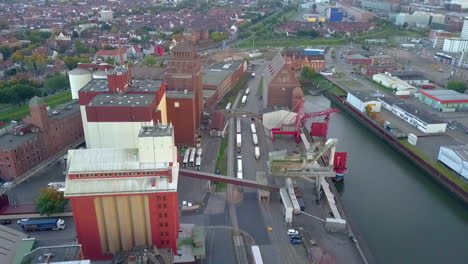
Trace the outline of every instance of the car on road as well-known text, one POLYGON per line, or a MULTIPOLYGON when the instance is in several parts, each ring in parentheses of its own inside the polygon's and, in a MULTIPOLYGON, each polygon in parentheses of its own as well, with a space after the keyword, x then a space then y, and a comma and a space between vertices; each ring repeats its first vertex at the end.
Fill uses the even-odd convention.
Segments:
POLYGON ((0 186, 3 188, 8 188, 12 186, 13 184, 13 182, 5 182, 0 186))
POLYGON ((293 229, 288 229, 287 234, 289 234, 287 235, 291 237, 294 236, 298 236, 299 234, 299 232, 297 230, 293 229))
POLYGON ((21 219, 17 221, 17 224, 20 225, 23 223, 27 222, 28 221, 30 220, 27 218, 24 219, 21 219))
POLYGON ((0 224, 5 225, 9 225, 13 222, 12 221, 8 219, 4 219, 0 221, 0 224))
POLYGON ((302 239, 292 239, 291 238, 290 243, 294 245, 297 244, 302 244, 303 243, 302 239))

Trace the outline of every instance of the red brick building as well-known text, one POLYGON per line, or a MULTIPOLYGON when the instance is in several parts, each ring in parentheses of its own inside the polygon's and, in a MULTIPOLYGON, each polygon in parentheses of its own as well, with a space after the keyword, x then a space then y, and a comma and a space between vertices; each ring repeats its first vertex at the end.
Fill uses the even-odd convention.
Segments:
POLYGON ((393 64, 393 59, 391 56, 387 55, 377 55, 375 56, 370 56, 371 61, 371 65, 380 66, 385 65, 389 65, 393 64))
POLYGON ((140 246, 145 247, 154 246, 158 248, 171 249, 173 254, 177 254, 177 240, 179 232, 178 202, 177 189, 179 166, 177 159, 177 149, 174 144, 173 127, 164 125, 142 127, 137 138, 138 148, 87 149, 69 150, 68 170, 66 179, 65 196, 71 201, 78 242, 82 245, 82 252, 85 258, 94 261, 112 260, 114 254, 124 251, 128 251, 140 246))
POLYGON ((287 50, 282 54, 285 61, 288 66, 293 70, 302 70, 305 66, 313 69, 317 72, 323 70, 325 67, 325 59, 324 55, 305 55, 303 51, 299 50, 287 50))
POLYGON ((263 74, 263 101, 264 107, 277 106, 286 106, 293 110, 295 98, 299 96, 299 93, 302 93, 301 85, 291 68, 287 65, 280 53, 277 53, 265 68, 263 74))
POLYGON ((393 66, 370 66, 368 67, 364 67, 361 69, 361 73, 368 76, 372 76, 376 74, 381 73, 392 71, 395 69, 393 66))
POLYGON ((24 118, 23 122, 30 125, 20 125, 0 135, 0 178, 11 180, 21 175, 50 157, 72 145, 83 141, 83 131, 82 122, 79 111, 79 105, 75 103, 66 105, 49 110, 45 102, 40 97, 35 97, 31 100, 29 105, 31 116, 24 118))
POLYGON ((203 107, 203 100, 202 89, 203 85, 202 76, 202 67, 199 56, 193 46, 187 42, 181 42, 172 49, 172 57, 168 65, 168 70, 165 75, 165 81, 167 84, 167 114, 168 121, 174 125, 174 132, 176 145, 183 145, 194 146, 196 142, 196 136, 201 122, 203 107))
POLYGON ((444 30, 437 30, 433 29, 429 31, 428 39, 431 41, 433 41, 437 38, 448 38, 452 37, 452 33, 444 30))
POLYGON ((362 55, 358 54, 353 54, 346 57, 347 62, 352 64, 355 65, 371 65, 372 61, 371 59, 362 55))

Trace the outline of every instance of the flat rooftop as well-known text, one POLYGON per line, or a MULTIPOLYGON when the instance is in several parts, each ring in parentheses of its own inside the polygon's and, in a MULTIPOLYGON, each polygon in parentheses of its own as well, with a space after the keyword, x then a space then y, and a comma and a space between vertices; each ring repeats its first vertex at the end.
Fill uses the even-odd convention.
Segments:
POLYGON ((222 84, 233 72, 229 70, 209 69, 203 69, 203 85, 213 85, 218 86, 222 84))
POLYGON ((231 62, 217 63, 213 64, 205 68, 208 69, 212 69, 227 70, 234 71, 238 69, 241 63, 241 61, 229 61, 231 62))
POLYGON ((418 118, 422 121, 428 124, 438 124, 447 123, 438 117, 430 113, 424 109, 417 107, 411 104, 405 103, 399 103, 394 105, 402 109, 406 112, 418 118))
POLYGON ((76 101, 65 105, 58 106, 54 108, 52 108, 49 112, 49 118, 52 119, 61 119, 65 118, 70 115, 76 113, 80 111, 80 106, 78 102, 76 101))
POLYGON ((7 132, 7 133, 0 135, 0 149, 5 151, 6 150, 10 150, 15 149, 19 146, 30 140, 35 139, 39 136, 38 135, 37 133, 25 133, 23 136, 17 135, 7 132))
POLYGON ((102 93, 104 94, 99 94, 92 99, 88 106, 100 107, 113 106, 113 107, 117 106, 126 107, 130 106, 135 107, 145 107, 151 105, 156 96, 153 94, 129 93, 124 94, 120 94, 102 93))
POLYGON ((139 133, 139 137, 156 137, 171 136, 173 133, 173 128, 172 126, 164 125, 159 125, 161 126, 142 127, 139 133))
MULTIPOLYGON (((153 79, 140 80, 132 80, 132 84, 129 88, 128 92, 157 92, 161 86, 163 81, 158 79, 159 80, 153 79)), ((83 88, 80 89, 80 92, 107 92, 109 91, 107 79, 94 79, 86 84, 83 88)))
POLYGON ((189 99, 194 97, 194 93, 191 91, 187 90, 183 91, 179 91, 171 90, 172 91, 167 90, 166 93, 166 97, 169 98, 174 98, 189 99))
POLYGON ((110 172, 126 172, 133 171, 156 170, 166 170, 170 167, 168 162, 140 163, 138 149, 136 148, 129 148, 127 149, 87 149, 69 150, 68 157, 70 161, 68 173, 77 173, 110 172))
POLYGON ((380 97, 382 97, 385 95, 383 94, 378 92, 358 90, 350 90, 349 93, 350 93, 361 100, 363 102, 371 100, 375 100, 380 97))
POLYGON ((468 102, 468 95, 466 94, 459 93, 455 91, 451 90, 427 90, 425 91, 421 91, 421 95, 422 94, 443 103, 446 102, 460 101, 460 103, 462 103, 466 101, 467 104, 468 102))

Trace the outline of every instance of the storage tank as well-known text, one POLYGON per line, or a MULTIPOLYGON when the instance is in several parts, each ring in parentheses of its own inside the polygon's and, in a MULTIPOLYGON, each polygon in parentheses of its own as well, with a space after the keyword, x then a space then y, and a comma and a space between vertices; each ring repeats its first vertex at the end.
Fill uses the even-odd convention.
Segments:
POLYGON ((107 79, 107 73, 105 71, 101 70, 96 70, 98 71, 94 71, 93 74, 93 79, 107 79))
POLYGON ((92 80, 92 74, 89 70, 78 68, 76 68, 68 72, 69 78, 72 97, 74 100, 78 99, 78 91, 83 87, 89 82, 92 80))

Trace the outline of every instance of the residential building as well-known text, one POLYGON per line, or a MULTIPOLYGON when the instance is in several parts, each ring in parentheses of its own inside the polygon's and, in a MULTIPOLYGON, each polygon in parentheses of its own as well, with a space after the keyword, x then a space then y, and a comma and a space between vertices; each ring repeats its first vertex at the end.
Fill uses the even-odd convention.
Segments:
POLYGON ((371 107, 369 108, 374 112, 380 112, 381 108, 381 102, 377 100, 377 95, 373 92, 362 91, 354 90, 350 90, 347 94, 347 96, 346 101, 357 109, 361 112, 365 113, 367 111, 367 107, 371 107))
POLYGON ((98 13, 100 13, 100 20, 103 21, 111 21, 113 18, 113 14, 112 10, 108 9, 110 10, 102 10, 98 13))
POLYGON ((284 51, 282 55, 287 65, 293 70, 301 70, 305 67, 308 67, 318 72, 325 68, 325 56, 322 54, 316 54, 312 55, 304 54, 304 51, 298 50, 289 49, 284 51))
POLYGON ((100 50, 96 52, 96 56, 101 57, 105 60, 107 59, 111 59, 118 63, 122 64, 121 60, 123 60, 125 63, 127 60, 127 53, 125 49, 122 49, 118 48, 120 49, 108 50, 100 50))
POLYGON ((67 104, 50 110, 42 99, 38 97, 33 97, 29 103, 29 107, 31 115, 24 118, 23 123, 16 126, 9 130, 4 130, 0 136, 0 177, 6 180, 11 180, 23 174, 47 159, 52 156, 78 143, 82 142, 83 138, 83 130, 82 123, 79 112, 79 105, 76 103, 67 104))
POLYGON ((17 38, 12 37, 8 38, 3 36, 0 36, 0 47, 4 47, 13 48, 17 48, 21 47, 21 42, 16 39, 17 38))
POLYGON ((420 92, 419 99, 426 104, 430 106, 438 111, 443 112, 447 112, 464 111, 468 110, 468 95, 466 94, 459 93, 455 91, 451 90, 426 90, 420 92))
POLYGON ((65 41, 71 41, 71 34, 69 34, 63 31, 60 31, 59 33, 54 36, 55 41, 56 40, 65 41))
POLYGON ((247 69, 247 61, 231 61, 224 63, 216 63, 209 66, 203 69, 203 97, 205 100, 204 107, 205 111, 212 111, 215 107, 224 97, 234 87, 244 74, 247 69))
POLYGON ((300 84, 291 68, 287 64, 279 52, 278 52, 266 66, 263 72, 263 95, 262 95, 264 107, 275 106, 286 106, 293 110, 297 103, 296 100, 298 100, 303 94, 300 84))
POLYGON ((446 38, 444 42, 443 49, 444 52, 455 53, 465 52, 468 51, 468 39, 466 40, 465 40, 458 38, 446 38))
POLYGON ((71 201, 78 242, 82 244, 82 252, 84 257, 94 261, 111 260, 118 252, 131 250, 140 246, 153 246, 164 249, 171 249, 173 254, 177 254, 177 242, 179 227, 177 188, 179 167, 174 139, 174 130, 172 126, 159 124, 155 126, 142 126, 136 139, 138 143, 136 148, 84 149, 70 150, 68 156, 67 172, 64 196, 71 201))
POLYGON ((203 107, 203 93, 202 95, 203 82, 202 78, 203 68, 198 54, 193 46, 187 42, 180 42, 172 50, 172 57, 169 61, 168 66, 168 70, 165 74, 165 81, 167 84, 167 113, 168 121, 174 125, 175 131, 175 140, 177 145, 184 145, 193 146, 196 144, 197 132, 201 123, 203 107))

